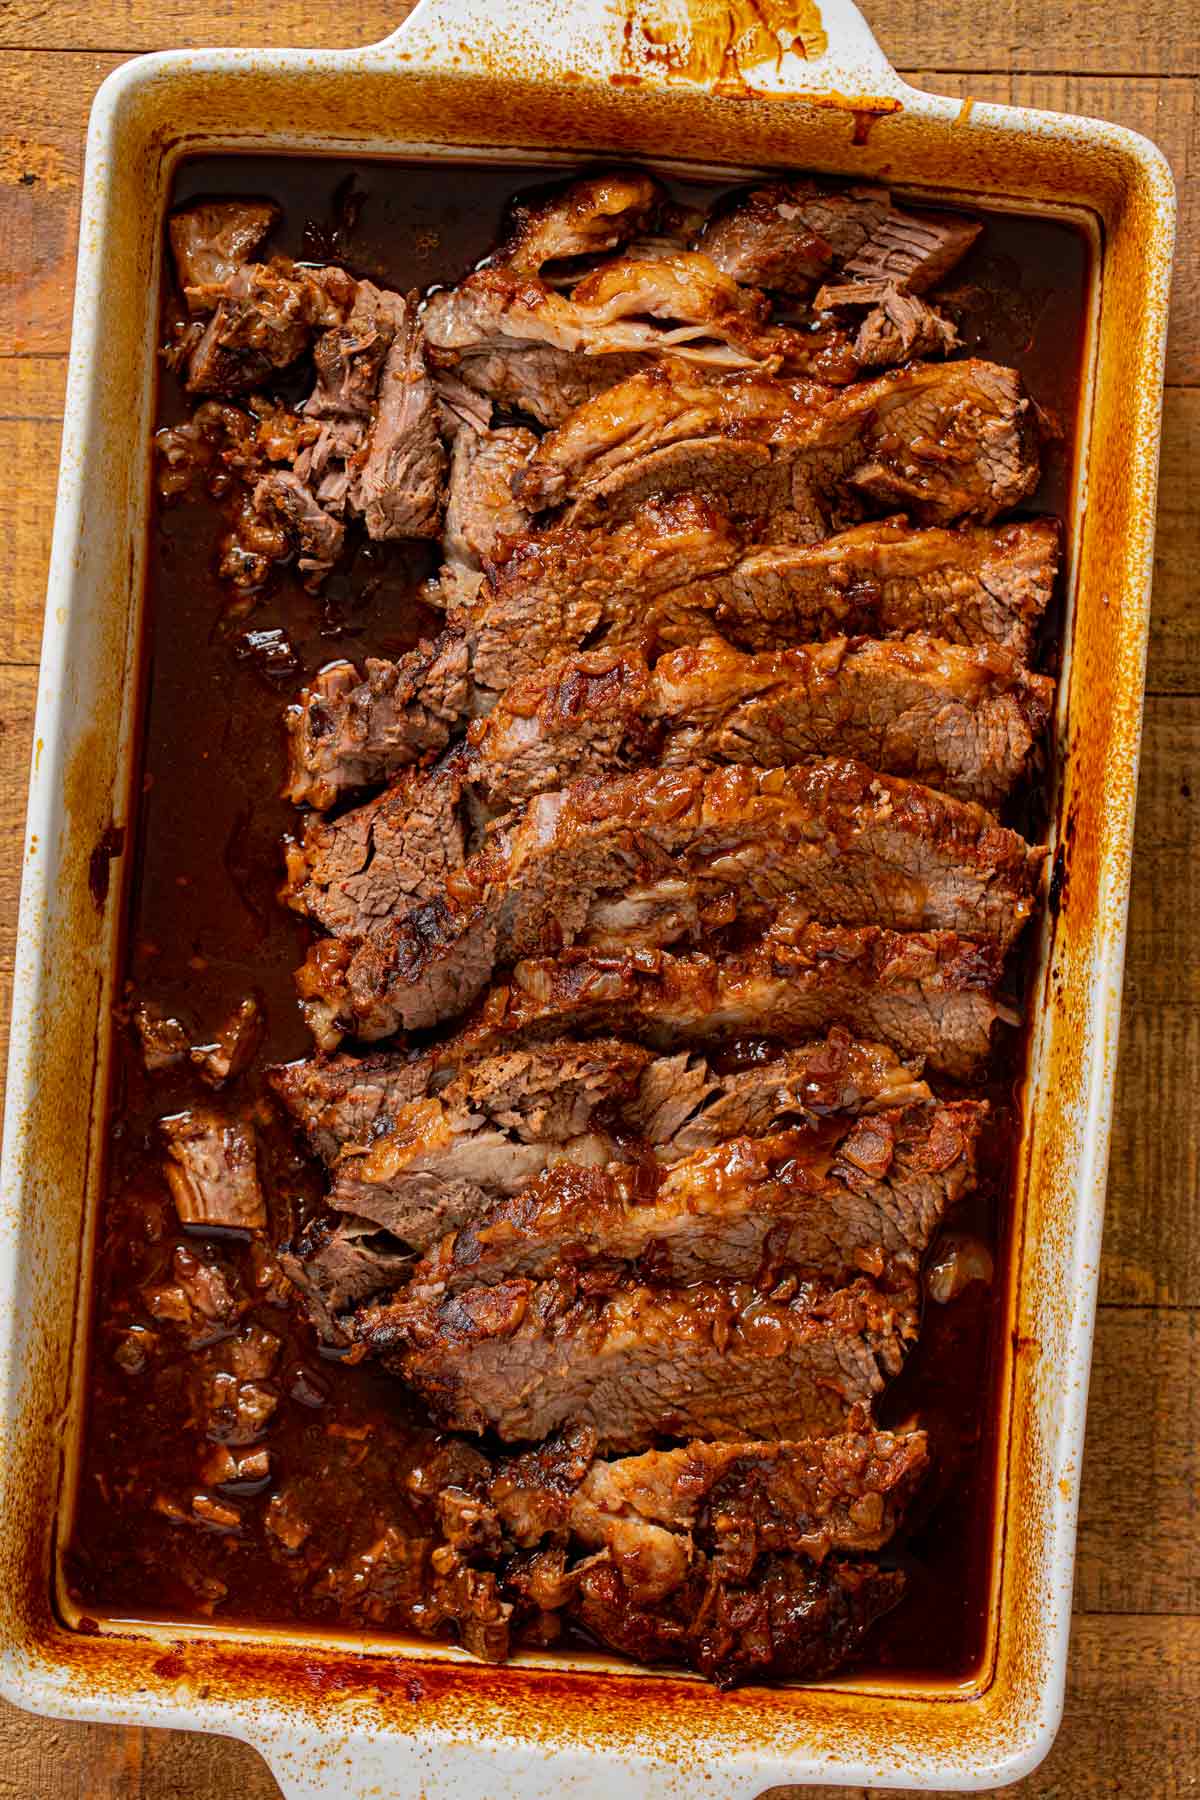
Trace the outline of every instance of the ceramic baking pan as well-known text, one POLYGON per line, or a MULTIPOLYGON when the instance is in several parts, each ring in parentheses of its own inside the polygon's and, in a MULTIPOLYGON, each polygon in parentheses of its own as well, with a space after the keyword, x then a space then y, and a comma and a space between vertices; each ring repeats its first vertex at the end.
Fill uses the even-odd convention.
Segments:
POLYGON ((1018 1777, 1047 1750, 1061 1713, 1070 1612, 1074 1537, 1113 1089, 1147 630, 1162 371, 1175 202, 1167 166, 1152 144, 1110 124, 922 95, 896 78, 849 0, 425 0, 393 39, 364 51, 167 53, 126 64, 102 86, 90 123, 73 343, 28 815, 5 1128, 1 1244, 0 1660, 5 1695, 45 1714, 225 1731, 259 1746, 288 1796, 615 1800, 750 1796, 793 1782, 981 1788, 1018 1777), (886 178, 906 192, 1076 218, 1094 243, 1083 444, 1071 523, 1071 583, 1057 781, 1053 907, 1043 928, 1006 1306, 1012 1347, 1001 1386, 1000 1456, 987 1651, 976 1677, 953 1686, 848 1678, 828 1686, 715 1693, 694 1680, 583 1658, 485 1668, 447 1647, 257 1631, 79 1620, 61 1599, 55 1576, 76 1447, 121 881, 100 880, 129 813, 162 217, 174 167, 184 154, 240 149, 540 163, 610 154, 715 173, 791 167, 886 178))

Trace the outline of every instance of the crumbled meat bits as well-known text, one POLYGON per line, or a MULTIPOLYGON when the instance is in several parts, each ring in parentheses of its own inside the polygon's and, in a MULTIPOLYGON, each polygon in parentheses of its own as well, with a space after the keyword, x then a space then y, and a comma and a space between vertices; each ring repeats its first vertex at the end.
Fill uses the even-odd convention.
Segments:
POLYGON ((168 219, 148 602, 148 705, 97 1259, 90 1411, 67 1579, 83 1611, 441 1637, 484 1659, 582 1645, 731 1682, 822 1678, 853 1663, 960 1679, 982 1644, 1008 1201, 1022 1069, 1021 962, 1040 901, 1057 592, 1074 442, 1044 423, 1076 418, 1087 248, 1065 223, 908 205, 879 185, 782 174, 727 193, 622 166, 529 182, 520 171, 257 159, 181 165, 168 219))

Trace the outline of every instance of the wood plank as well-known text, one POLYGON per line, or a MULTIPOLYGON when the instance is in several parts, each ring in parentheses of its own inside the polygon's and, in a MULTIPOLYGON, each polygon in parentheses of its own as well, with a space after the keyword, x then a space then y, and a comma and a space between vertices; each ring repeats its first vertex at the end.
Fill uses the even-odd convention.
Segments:
POLYGON ((0 1795, 12 1800, 225 1800, 233 1792, 242 1800, 278 1800, 279 1789, 262 1758, 250 1747, 234 1740, 195 1733, 173 1733, 97 1724, 79 1724, 35 1718, 0 1701, 0 1757, 4 1773, 0 1778, 0 1795))
POLYGON ((1200 1520, 1200 1391, 1193 1377, 1200 1345, 1200 1309, 1152 1309, 1108 1306, 1100 1309, 1095 1343, 1080 1507, 1075 1598, 1076 1611, 1109 1614, 1200 1614, 1200 1562, 1195 1554, 1200 1520))
POLYGON ((2 130, 0 134, 0 243, 5 246, 0 282, 0 354, 63 353, 68 346, 86 125, 92 96, 106 75, 124 59, 118 56, 9 53, 4 56, 2 130))
MULTIPOLYGON (((896 67, 923 62, 942 68, 1041 70, 1069 68, 1093 73, 1186 74, 1200 61, 1194 12, 1165 0, 1117 0, 1101 9, 1071 0, 1050 0, 1034 9, 1017 0, 992 0, 986 7, 969 9, 960 1, 931 8, 920 0, 871 0, 866 9, 876 36, 896 67)), ((410 9, 410 0, 347 0, 337 8, 313 8, 300 0, 283 0, 272 6, 244 4, 233 9, 213 0, 127 0, 103 7, 89 6, 86 0, 9 0, 0 17, 0 46, 139 50, 219 44, 324 46, 371 43, 395 29, 410 9)))
POLYGON ((1200 705, 1194 700, 1156 696, 1147 703, 1126 965, 1122 1030, 1101 1279, 1102 1300, 1138 1304, 1200 1305, 1200 1113, 1191 1101, 1200 1089, 1200 900, 1194 875, 1200 848, 1200 705))
POLYGON ((1200 389, 1170 388, 1165 396, 1156 540, 1153 605, 1147 690, 1157 693, 1200 693, 1200 609, 1196 604, 1196 539, 1200 508, 1200 389))
POLYGON ((49 559, 61 425, 58 420, 0 418, 0 456, 3 467, 28 473, 29 478, 6 485, 0 497, 0 541, 7 547, 9 603, 0 610, 0 663, 36 663, 39 655, 46 577, 49 559))

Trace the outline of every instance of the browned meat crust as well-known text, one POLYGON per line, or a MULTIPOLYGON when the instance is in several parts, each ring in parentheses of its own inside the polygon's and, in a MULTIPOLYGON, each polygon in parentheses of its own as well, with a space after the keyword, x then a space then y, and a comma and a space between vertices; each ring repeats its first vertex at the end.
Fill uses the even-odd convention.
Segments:
POLYGON ((976 358, 940 365, 920 364, 841 390, 750 373, 708 378, 676 362, 663 362, 590 400, 543 440, 517 479, 518 496, 533 512, 565 503, 577 524, 625 514, 648 494, 732 483, 734 505, 752 513, 770 507, 779 537, 810 542, 861 515, 864 502, 907 508, 922 525, 944 525, 964 516, 988 521, 1030 496, 1041 473, 1032 412, 1015 371, 976 358))
POLYGON ((995 808, 1022 777, 1051 712, 1055 683, 1029 672, 1012 654, 995 648, 968 650, 924 635, 896 643, 840 638, 803 648, 747 655, 716 639, 670 653, 651 667, 640 651, 607 649, 580 654, 510 686, 488 717, 471 726, 471 779, 495 805, 510 805, 564 785, 572 776, 599 775, 646 763, 670 766, 749 763, 765 768, 816 759, 835 751, 852 754, 881 770, 923 780, 948 792, 995 808))
POLYGON ((687 1287, 622 1285, 605 1294, 562 1279, 538 1283, 522 1279, 467 1290, 435 1302, 402 1298, 362 1310, 356 1318, 356 1339, 414 1386, 448 1428, 478 1433, 493 1428, 507 1441, 538 1441, 569 1420, 593 1428, 602 1446, 637 1449, 662 1436, 789 1438, 838 1430, 854 1406, 869 1403, 898 1372, 919 1328, 919 1298, 915 1281, 902 1281, 890 1292, 863 1277, 843 1288, 804 1282, 791 1300, 767 1298, 747 1284, 719 1280, 687 1287))
POLYGON ((788 1269, 796 1268, 837 1281, 864 1270, 879 1275, 899 1258, 916 1267, 949 1209, 974 1179, 974 1143, 987 1109, 966 1102, 873 1113, 868 1117, 755 1138, 731 1137, 710 1149, 695 1151, 662 1171, 646 1165, 579 1167, 559 1162, 526 1187, 475 1212, 426 1256, 413 1272, 413 1293, 432 1297, 522 1276, 540 1280, 575 1267, 631 1265, 649 1279, 684 1283, 718 1277, 748 1280, 766 1290, 788 1269))

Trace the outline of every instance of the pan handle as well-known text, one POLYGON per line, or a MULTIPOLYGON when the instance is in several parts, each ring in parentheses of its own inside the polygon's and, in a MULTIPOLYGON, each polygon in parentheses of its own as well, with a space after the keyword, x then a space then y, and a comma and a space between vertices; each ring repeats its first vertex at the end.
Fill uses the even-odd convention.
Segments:
POLYGON ((681 84, 737 93, 791 94, 869 114, 897 111, 910 91, 891 68, 854 0, 553 0, 421 0, 403 26, 377 48, 396 60, 518 79, 624 82, 661 86, 681 84))

